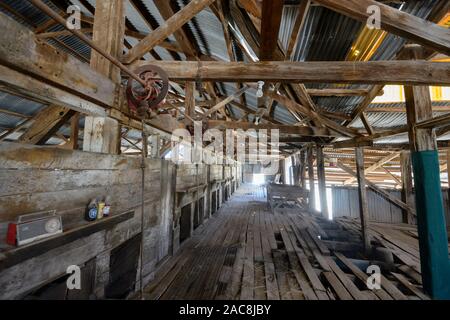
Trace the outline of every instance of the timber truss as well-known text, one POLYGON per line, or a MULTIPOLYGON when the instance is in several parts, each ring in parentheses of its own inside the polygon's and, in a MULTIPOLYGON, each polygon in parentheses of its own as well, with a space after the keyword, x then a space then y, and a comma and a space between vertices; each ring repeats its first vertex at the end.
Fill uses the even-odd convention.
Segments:
MULTIPOLYGON (((116 1, 108 9, 104 3, 95 7, 85 0, 76 1, 82 5, 81 27, 77 35, 61 26, 61 19, 66 19, 70 1, 21 0, 0 2, 0 90, 45 106, 32 114, 1 105, 0 113, 19 119, 12 127, 3 127, 0 139, 32 144, 60 144, 62 148, 79 149, 82 141, 84 150, 100 152, 137 154, 145 147, 140 132, 144 129, 150 137, 157 135, 162 139, 153 146, 157 154, 164 155, 168 148, 171 132, 176 128, 189 126, 193 120, 201 120, 209 128, 280 129, 280 157, 303 169, 295 171, 300 175, 310 166, 317 161, 318 153, 312 146, 322 148, 327 182, 353 184, 357 181, 354 148, 364 147, 365 174, 374 185, 399 187, 405 184, 404 172, 411 146, 407 138, 398 142, 394 137, 405 137, 412 132, 434 130, 437 137, 444 137, 450 129, 450 104, 418 103, 417 92, 413 88, 450 85, 450 56, 449 1, 434 1, 426 16, 420 17, 399 7, 396 1, 346 0, 285 1, 281 0, 191 0, 181 7, 177 1, 155 0, 132 0, 116 1), (125 96, 125 84, 133 75, 130 71, 149 64, 162 68, 169 76, 170 88, 166 101, 145 123, 130 113, 125 96), (305 29, 312 29, 318 9, 323 10, 321 23, 331 25, 337 17, 363 22, 354 30, 347 31, 354 41, 348 43, 346 56, 336 61, 323 61, 326 57, 298 57, 299 48, 317 45, 307 39, 305 29), (404 106, 378 106, 372 103, 376 97, 382 95, 384 86, 391 84, 413 89, 404 106), (219 25, 221 33, 211 35, 225 44, 226 57, 205 47, 209 44, 204 41, 207 23, 219 25), (418 118, 411 114, 417 121, 391 126, 389 118, 429 108, 429 116, 418 118), (370 31, 365 24, 370 15, 366 9, 376 4, 381 10, 381 30, 370 31), (400 36, 390 44, 399 48, 387 59, 378 59, 376 54, 390 35, 400 36), (264 81, 263 97, 255 97, 257 81, 264 81), (378 114, 383 115, 387 122, 370 123, 378 114), (104 132, 95 132, 100 125, 104 132), (341 101, 349 101, 348 105, 342 105, 341 101)), ((448 141, 439 141, 441 171, 447 171, 447 155, 448 141)), ((341 40, 337 35, 326 43, 331 49, 341 40)), ((318 173, 312 170, 309 177, 316 178, 318 173)))

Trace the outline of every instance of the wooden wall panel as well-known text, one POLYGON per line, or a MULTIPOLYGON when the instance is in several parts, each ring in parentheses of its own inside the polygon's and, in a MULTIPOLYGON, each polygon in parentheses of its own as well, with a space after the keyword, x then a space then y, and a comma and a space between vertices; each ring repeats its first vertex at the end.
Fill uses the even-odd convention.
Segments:
MULTIPOLYGON (((0 148, 0 224, 0 235, 3 239, 7 224, 15 219, 18 215, 40 211, 56 209, 63 218, 64 229, 87 224, 84 220, 84 212, 89 202, 93 197, 111 195, 113 215, 134 209, 134 218, 115 225, 111 230, 104 230, 54 249, 43 255, 35 257, 8 268, 0 272, 0 298, 8 299, 17 297, 49 280, 63 275, 70 264, 81 264, 94 258, 107 261, 98 266, 96 288, 100 289, 107 282, 109 270, 107 260, 109 251, 141 232, 141 159, 136 157, 100 154, 60 149, 56 147, 42 147, 10 143, 1 143, 0 148)), ((157 263, 169 253, 171 241, 173 202, 174 192, 169 192, 174 185, 176 171, 173 164, 164 160, 147 159, 145 172, 144 237, 144 271, 145 279, 150 279, 157 263)))

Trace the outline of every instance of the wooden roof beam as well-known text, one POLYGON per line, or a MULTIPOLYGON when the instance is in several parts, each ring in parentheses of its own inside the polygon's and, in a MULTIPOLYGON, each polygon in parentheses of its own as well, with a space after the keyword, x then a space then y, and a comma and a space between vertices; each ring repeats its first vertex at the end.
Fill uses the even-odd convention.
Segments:
POLYGON ((284 0, 264 0, 262 7, 261 32, 261 41, 259 51, 259 56, 260 60, 265 61, 269 61, 273 59, 276 50, 278 45, 278 38, 283 10, 284 0))
POLYGON ((155 30, 136 45, 125 55, 123 57, 122 61, 127 64, 129 64, 139 59, 172 34, 178 30, 198 13, 215 1, 213 0, 193 0, 181 10, 165 21, 165 23, 155 30))
POLYGON ((411 41, 433 49, 444 54, 450 55, 450 30, 437 25, 431 22, 401 11, 389 6, 373 0, 315 0, 315 2, 330 9, 365 23, 369 19, 371 14, 367 10, 369 6, 376 6, 380 8, 381 16, 381 29, 405 38, 411 41))
POLYGON ((321 137, 338 137, 342 135, 331 132, 328 128, 323 128, 289 125, 262 124, 257 125, 252 123, 244 122, 221 121, 219 120, 210 120, 207 122, 209 128, 230 129, 239 129, 246 130, 253 129, 258 130, 262 129, 269 130, 274 130, 278 129, 281 134, 293 134, 302 136, 321 137))
POLYGON ((291 109, 317 122, 322 125, 343 135, 353 137, 357 135, 357 131, 353 129, 347 128, 340 125, 333 121, 323 117, 316 112, 297 103, 291 100, 272 91, 267 91, 266 95, 275 100, 289 109, 291 109))
MULTIPOLYGON (((308 94, 312 96, 323 97, 337 97, 358 96, 366 96, 369 94, 369 90, 365 89, 338 89, 329 88, 325 89, 307 89, 308 94)), ((380 91, 377 95, 383 95, 384 91, 380 91)))
MULTIPOLYGON (((190 42, 188 37, 182 28, 176 30, 173 34, 177 42, 180 46, 188 58, 189 59, 194 59, 198 54, 196 49, 192 43, 190 42)), ((166 21, 170 19, 175 13, 171 6, 170 1, 164 0, 154 0, 154 4, 158 9, 161 15, 166 21)), ((131 0, 134 1, 136 0, 131 0)))
MULTIPOLYGON (((374 164, 365 169, 365 173, 368 174, 373 172, 387 163, 398 157, 400 154, 399 152, 395 152, 393 153, 388 155, 384 157, 374 164)), ((356 179, 357 178, 353 177, 344 182, 344 184, 349 184, 353 183, 356 179)))
MULTIPOLYGON (((200 80, 204 81, 255 82, 259 80, 277 82, 283 82, 342 83, 392 84, 415 85, 450 85, 450 63, 419 61, 380 61, 358 62, 333 62, 329 61, 321 62, 287 62, 283 61, 247 63, 237 62, 205 61, 200 63, 188 61, 155 61, 151 63, 143 61, 137 61, 133 66, 135 67, 148 64, 153 64, 161 67, 165 70, 172 81, 193 81, 200 80), (380 72, 380 70, 389 70, 389 72, 380 72)), ((367 99, 367 105, 372 101, 371 97, 378 95, 383 86, 379 86, 378 91, 374 89, 367 99)))

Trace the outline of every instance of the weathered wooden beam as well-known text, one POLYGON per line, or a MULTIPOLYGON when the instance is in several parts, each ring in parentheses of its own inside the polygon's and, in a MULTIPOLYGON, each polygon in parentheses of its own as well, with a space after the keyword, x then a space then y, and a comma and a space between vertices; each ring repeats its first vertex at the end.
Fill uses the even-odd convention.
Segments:
POLYGON ((302 136, 325 137, 329 137, 336 136, 329 129, 323 128, 300 126, 286 125, 264 124, 256 124, 245 122, 238 122, 215 120, 207 121, 209 128, 232 129, 239 129, 246 130, 253 129, 257 130, 261 129, 272 130, 277 130, 278 128, 280 134, 294 134, 302 136))
MULTIPOLYGON (((193 81, 197 80, 212 81, 255 82, 259 80, 277 82, 309 82, 320 83, 329 82, 334 83, 403 84, 420 85, 424 84, 437 85, 450 85, 450 72, 449 63, 420 61, 380 61, 358 62, 258 62, 253 63, 206 61, 201 63, 186 61, 182 62, 176 61, 156 61, 151 63, 144 61, 138 61, 133 65, 136 67, 151 64, 161 67, 166 71, 170 79, 174 81, 193 81), (389 72, 380 72, 380 70, 389 70, 389 72)), ((374 96, 378 95, 378 90, 374 96)))
MULTIPOLYGON (((103 116, 107 115, 107 108, 94 102, 89 101, 77 94, 71 93, 56 86, 29 76, 24 71, 20 72, 4 66, 0 65, 0 89, 5 90, 9 93, 25 97, 32 100, 37 100, 43 103, 59 105, 72 109, 85 114, 89 114, 103 116)), ((114 90, 110 93, 113 94, 114 90)))
POLYGON ((33 119, 33 124, 26 129, 24 133, 20 136, 18 140, 22 143, 35 144, 43 144, 65 124, 76 112, 71 109, 54 105, 51 105, 39 112, 33 119))
MULTIPOLYGON (((125 9, 124 0, 117 0, 119 1, 101 2, 96 5, 93 29, 93 42, 108 53, 115 57, 122 55, 124 46, 125 22, 125 9)), ((120 69, 100 54, 95 50, 92 50, 90 64, 93 69, 107 77, 115 83, 121 83, 121 78, 120 69)))
POLYGON ((323 151, 323 147, 319 145, 318 144, 316 149, 317 161, 317 173, 318 179, 319 193, 320 203, 322 216, 327 219, 328 219, 328 214, 329 214, 327 198, 326 187, 325 161, 325 159, 323 151))
POLYGON ((242 95, 249 87, 246 86, 241 89, 230 96, 224 99, 207 111, 203 116, 204 120, 205 119, 211 115, 224 107, 235 99, 242 95))
POLYGON ((364 148, 356 148, 355 151, 358 187, 358 195, 360 216, 361 230, 363 242, 363 247, 366 254, 370 254, 370 247, 371 249, 370 241, 370 237, 368 233, 369 212, 368 207, 366 187, 366 182, 364 164, 364 148))
MULTIPOLYGON (((230 61, 237 61, 237 57, 233 48, 233 41, 232 36, 230 32, 229 23, 228 17, 224 14, 224 8, 226 4, 226 0, 220 0, 215 3, 217 10, 217 16, 221 23, 224 35, 227 48, 228 55, 230 61)), ((240 103, 245 106, 247 103, 246 96, 241 94, 240 99, 240 103)), ((239 90, 243 87, 242 83, 236 83, 237 90, 239 90)), ((210 7, 214 9, 214 4, 210 7)))
MULTIPOLYGON (((369 94, 369 91, 366 89, 337 89, 329 88, 331 89, 326 88, 328 89, 307 89, 307 92, 312 96, 326 97, 331 96, 337 97, 358 96, 365 96, 369 94)), ((381 95, 382 91, 378 94, 381 95)))
MULTIPOLYGON (((401 186, 402 182, 401 181, 398 177, 399 176, 394 175, 393 172, 386 167, 384 166, 382 166, 381 169, 385 171, 392 179, 393 177, 393 179, 397 185, 397 186, 401 186)), ((404 213, 407 214, 407 212, 404 213)))
POLYGON ((72 117, 71 122, 71 132, 70 141, 71 149, 76 150, 78 150, 79 146, 78 137, 79 139, 79 123, 80 115, 81 114, 77 113, 72 117))
POLYGON ((292 110, 301 114, 329 128, 330 129, 335 131, 345 136, 352 137, 356 136, 358 134, 356 130, 344 127, 340 125, 333 121, 323 117, 316 112, 297 103, 291 100, 272 91, 267 91, 266 95, 273 99, 277 101, 281 104, 292 110))
POLYGON ((365 112, 363 112, 360 114, 360 118, 368 134, 371 135, 375 133, 375 132, 369 121, 367 116, 365 112))
MULTIPOLYGON (((402 151, 400 154, 401 183, 402 188, 401 197, 402 201, 412 208, 414 208, 413 183, 411 158, 411 155, 409 151, 402 151)), ((408 224, 412 223, 411 215, 409 215, 407 211, 403 209, 403 222, 408 224)))
MULTIPOLYGON (((180 28, 173 33, 173 34, 177 42, 180 46, 185 54, 186 54, 188 58, 194 58, 197 54, 196 49, 193 44, 189 41, 188 37, 182 28, 180 28)), ((170 19, 175 13, 170 4, 170 1, 164 0, 154 0, 154 4, 158 9, 161 15, 166 21, 170 19)))
POLYGON ((372 102, 376 96, 378 96, 383 89, 384 85, 376 85, 374 86, 373 86, 365 97, 363 101, 355 108, 351 115, 351 120, 344 122, 344 126, 348 126, 352 124, 367 108, 372 102))
POLYGON ((287 47, 285 57, 286 55, 287 60, 291 60, 291 57, 298 43, 301 31, 306 20, 307 15, 308 15, 311 4, 311 0, 305 0, 300 3, 297 16, 292 30, 289 42, 287 47))
MULTIPOLYGON (((254 114, 256 111, 240 103, 235 102, 237 101, 232 101, 231 104, 236 107, 240 109, 246 113, 250 114, 254 114)), ((276 124, 283 124, 272 117, 267 115, 263 115, 263 119, 271 123, 276 124)))
POLYGON ((195 117, 195 82, 189 81, 185 83, 185 116, 189 117, 190 118, 186 119, 186 124, 190 124, 191 123, 190 119, 194 119, 195 117))
POLYGON ((314 149, 312 144, 309 144, 307 148, 307 153, 308 173, 309 187, 310 191, 309 196, 309 206, 310 210, 314 211, 315 209, 316 194, 315 189, 314 168, 314 149))
POLYGON ((142 57, 170 35, 181 28, 187 22, 192 19, 195 15, 215 1, 213 0, 194 0, 189 2, 185 7, 165 21, 165 23, 151 33, 130 50, 127 54, 123 56, 122 62, 129 64, 141 58, 142 57))
POLYGON ((445 126, 450 124, 450 116, 447 114, 444 115, 433 118, 434 117, 418 122, 416 125, 417 128, 426 129, 432 129, 438 127, 445 126))
MULTIPOLYGON (((368 180, 366 180, 366 185, 374 191, 390 202, 402 209, 409 210, 407 211, 411 213, 409 214, 414 214, 411 208, 406 204, 402 201, 391 195, 387 192, 376 185, 372 182, 368 180)), ((355 171, 351 168, 344 164, 339 160, 336 165, 342 170, 352 176, 357 177, 357 175, 355 171)))
POLYGON ((269 61, 273 59, 275 51, 277 47, 278 43, 278 38, 282 15, 283 10, 284 0, 264 0, 262 6, 261 33, 261 39, 259 55, 260 60, 265 61, 269 61))
POLYGON ((336 142, 332 144, 334 148, 338 149, 341 148, 348 148, 362 146, 373 146, 374 140, 382 138, 396 135, 401 134, 408 132, 408 126, 403 126, 398 128, 397 128, 380 132, 377 132, 372 135, 361 137, 356 137, 352 139, 336 142))
POLYGON ((261 19, 262 17, 262 7, 259 1, 255 0, 237 0, 240 7, 241 7, 251 14, 257 18, 261 19))
POLYGON ((382 29, 412 41, 448 55, 450 55, 450 30, 437 25, 431 22, 383 4, 378 1, 368 0, 317 0, 316 2, 330 9, 360 21, 365 22, 370 18, 371 14, 367 9, 371 6, 376 6, 380 9, 381 17, 380 21, 382 29))
MULTIPOLYGON (((395 152, 391 154, 389 154, 378 161, 374 164, 368 167, 365 171, 366 174, 374 172, 376 170, 387 163, 391 161, 399 156, 399 152, 395 152)), ((356 179, 356 177, 353 177, 344 182, 344 184, 349 184, 353 183, 356 179)))
MULTIPOLYGON (((404 107, 385 107, 387 108, 381 107, 372 107, 368 109, 366 109, 366 113, 406 113, 406 108, 404 107)), ((433 106, 432 108, 433 112, 450 112, 450 104, 447 106, 433 106)), ((436 117, 434 121, 440 121, 444 119, 445 118, 436 117)), ((426 124, 424 123, 420 125, 424 126, 426 124)), ((430 122, 427 123, 431 124, 430 122)))
MULTIPOLYGON (((0 33, 0 65, 21 73, 27 78, 33 78, 43 82, 49 87, 55 87, 55 90, 48 94, 54 101, 60 98, 56 90, 63 90, 90 102, 94 102, 98 105, 110 107, 114 105, 114 101, 116 86, 110 79, 92 69, 87 65, 83 63, 69 54, 65 53, 37 40, 33 32, 4 14, 0 12, 0 29, 4 31, 0 33)), ((9 76, 13 73, 5 71, 0 73, 0 82, 7 86, 8 85, 14 86, 21 82, 19 79, 10 79, 9 76)), ((78 102, 79 109, 83 109, 83 103, 78 102)), ((28 79, 23 79, 22 84, 28 79)), ((43 89, 42 86, 36 89, 43 89)))
MULTIPOLYGON (((118 58, 123 52, 124 44, 125 22, 125 4, 124 0, 117 0, 119 1, 105 2, 105 1, 97 3, 94 20, 93 33, 93 42, 100 48, 112 56, 118 58)), ((120 154, 120 126, 118 120, 104 117, 93 117, 87 116, 85 122, 83 146, 84 151, 116 154, 120 154)), ((90 63, 92 68, 110 79, 119 86, 121 81, 121 74, 120 69, 93 49, 90 63)))
MULTIPOLYGON (((411 153, 413 166, 417 219, 419 239, 421 270, 424 291, 429 294, 435 299, 450 299, 450 275, 448 249, 448 240, 440 178, 439 154, 437 150, 436 137, 433 129, 416 127, 417 123, 431 119, 433 115, 429 86, 404 86, 411 153)), ((422 59, 420 52, 413 47, 409 53, 411 59, 422 59)))

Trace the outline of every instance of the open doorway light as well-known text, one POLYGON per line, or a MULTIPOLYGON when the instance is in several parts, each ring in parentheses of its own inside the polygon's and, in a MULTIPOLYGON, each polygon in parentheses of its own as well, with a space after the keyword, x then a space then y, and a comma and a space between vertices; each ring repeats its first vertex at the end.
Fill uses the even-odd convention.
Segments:
POLYGON ((263 174, 253 174, 253 179, 252 183, 255 185, 261 185, 265 184, 265 175, 263 174))

